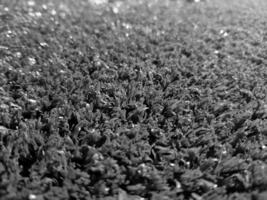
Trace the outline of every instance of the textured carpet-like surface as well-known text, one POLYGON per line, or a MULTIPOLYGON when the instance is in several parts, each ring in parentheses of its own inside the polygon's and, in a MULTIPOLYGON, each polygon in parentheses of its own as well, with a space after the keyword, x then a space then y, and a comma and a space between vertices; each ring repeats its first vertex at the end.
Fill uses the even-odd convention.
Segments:
POLYGON ((181 1, 96 1, 46 0, 32 1, 0 0, 0 199, 37 200, 65 199, 80 200, 98 199, 115 200, 156 200, 187 199, 197 200, 242 199, 262 200, 267 198, 267 120, 266 77, 267 45, 266 3, 262 0, 226 0, 222 2, 217 0, 203 1, 197 3, 181 1))

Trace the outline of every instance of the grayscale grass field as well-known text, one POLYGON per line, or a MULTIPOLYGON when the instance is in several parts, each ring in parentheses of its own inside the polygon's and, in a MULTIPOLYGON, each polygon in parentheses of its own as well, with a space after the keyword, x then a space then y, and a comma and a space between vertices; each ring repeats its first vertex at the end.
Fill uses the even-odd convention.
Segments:
POLYGON ((167 0, 163 1, 157 0, 120 1, 116 0, 0 0, 0 199, 11 200, 87 200, 91 199, 118 200, 190 200, 241 199, 262 200, 267 198, 267 101, 266 97, 267 75, 267 0, 207 0, 203 1, 167 0))

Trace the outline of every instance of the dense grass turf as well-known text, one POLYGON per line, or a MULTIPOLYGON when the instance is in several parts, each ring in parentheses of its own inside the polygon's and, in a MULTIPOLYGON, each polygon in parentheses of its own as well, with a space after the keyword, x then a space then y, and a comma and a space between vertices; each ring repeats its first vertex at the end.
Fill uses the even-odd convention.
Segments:
POLYGON ((88 0, 41 0, 35 1, 0 0, 0 167, 0 199, 28 199, 32 200, 69 199, 105 199, 132 200, 151 199, 155 200, 182 199, 267 199, 267 103, 266 95, 267 75, 266 64, 267 40, 266 11, 267 3, 263 0, 213 0, 196 3, 187 3, 183 1, 103 1, 100 5, 88 0))

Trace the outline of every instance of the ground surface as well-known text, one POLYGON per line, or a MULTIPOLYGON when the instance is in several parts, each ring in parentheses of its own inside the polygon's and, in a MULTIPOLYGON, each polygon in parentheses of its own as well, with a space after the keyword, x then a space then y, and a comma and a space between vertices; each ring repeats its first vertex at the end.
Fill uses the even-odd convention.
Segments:
POLYGON ((266 12, 267 2, 263 0, 213 0, 196 3, 187 3, 183 1, 103 1, 68 0, 52 1, 47 0, 33 1, 0 0, 0 183, 0 197, 7 200, 16 199, 44 200, 57 199, 103 199, 134 200, 151 199, 155 200, 182 199, 208 200, 223 199, 247 199, 260 200, 267 199, 267 101, 266 97, 267 73, 267 35, 266 12))

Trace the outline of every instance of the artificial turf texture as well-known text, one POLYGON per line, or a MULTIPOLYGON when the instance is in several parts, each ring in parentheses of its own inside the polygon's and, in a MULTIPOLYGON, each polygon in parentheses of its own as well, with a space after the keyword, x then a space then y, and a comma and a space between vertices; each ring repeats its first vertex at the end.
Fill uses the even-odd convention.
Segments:
POLYGON ((267 100, 266 96, 267 74, 267 36, 266 11, 267 3, 263 0, 209 0, 198 3, 190 3, 183 1, 105 1, 101 4, 97 5, 88 0, 40 0, 36 1, 12 0, 0 0, 0 186, 0 199, 11 200, 63 200, 67 199, 76 200, 102 199, 109 200, 154 200, 189 199, 196 200, 243 199, 262 200, 267 198, 267 100))

